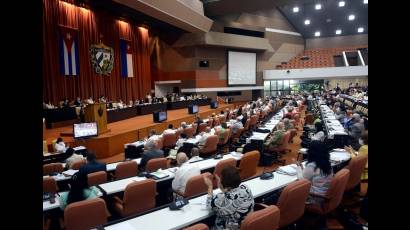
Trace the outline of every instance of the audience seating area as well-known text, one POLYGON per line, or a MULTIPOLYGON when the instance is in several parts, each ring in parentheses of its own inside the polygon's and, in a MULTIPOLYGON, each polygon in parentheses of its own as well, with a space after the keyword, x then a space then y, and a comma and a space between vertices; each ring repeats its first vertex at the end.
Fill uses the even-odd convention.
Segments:
MULTIPOLYGON (((121 192, 117 192, 112 196, 108 193, 99 198, 72 203, 64 210, 64 223, 65 229, 86 229, 106 224, 107 220, 111 221, 126 217, 136 218, 143 213, 150 213, 160 208, 157 204, 159 189, 164 190, 164 184, 161 180, 147 179, 139 181, 132 179, 139 173, 138 166, 140 159, 116 163, 111 172, 106 173, 102 171, 88 174, 88 186, 94 186, 103 184, 112 180, 124 183, 125 187, 121 192), (86 222, 79 223, 79 213, 87 214, 92 212, 86 222)), ((340 205, 344 196, 344 192, 351 190, 361 184, 360 176, 363 171, 368 158, 358 157, 352 159, 346 168, 337 172, 326 195, 313 194, 309 192, 311 184, 308 180, 302 179, 287 183, 282 190, 277 204, 269 206, 259 202, 252 213, 248 214, 242 222, 240 229, 276 229, 291 226, 303 219, 306 212, 315 213, 317 218, 314 224, 326 224, 327 215, 336 210, 340 205), (304 204, 309 194, 322 197, 325 201, 323 206, 308 205, 304 204)), ((189 179, 186 184, 185 192, 179 195, 188 199, 194 199, 200 195, 204 195, 208 190, 203 178, 208 177, 213 183, 214 189, 218 189, 215 175, 220 176, 221 170, 228 165, 238 166, 242 182, 255 180, 266 168, 259 167, 261 152, 255 150, 246 152, 238 159, 232 158, 224 158, 215 162, 211 168, 206 168, 209 172, 204 171, 200 174, 189 179)), ((312 124, 314 118, 306 115, 304 105, 300 105, 296 109, 292 122, 295 126, 292 131, 287 131, 280 141, 279 147, 269 150, 284 156, 283 165, 290 162, 289 155, 293 153, 292 146, 299 145, 300 141, 290 141, 302 133, 304 124, 312 124)), ((251 130, 255 130, 268 120, 273 114, 268 115, 261 113, 247 119, 245 127, 239 130, 238 134, 231 136, 229 130, 223 140, 219 140, 219 144, 228 145, 228 149, 232 149, 232 145, 240 139, 249 138, 252 134, 251 130)), ((144 171, 153 172, 159 169, 170 169, 170 161, 165 158, 156 158, 148 161, 144 171)), ((213 156, 218 152, 218 136, 214 135, 209 137, 201 153, 213 156)), ((44 177, 43 182, 43 191, 53 193, 60 192, 57 184, 53 177, 44 177)), ((53 163, 43 166, 44 175, 63 171, 63 164, 53 163)), ((163 143, 160 147, 167 148, 175 146, 176 138, 168 139, 172 135, 166 135, 158 140, 163 143)), ((198 223, 184 229, 210 229, 207 225, 198 223)), ((285 110, 281 111, 282 102, 278 102, 274 113, 285 115, 285 110)), ((212 124, 219 124, 208 120, 204 125, 198 125, 204 130, 212 124)), ((194 127, 185 129, 184 132, 194 133, 194 127)), ((76 169, 86 162, 80 161, 75 164, 76 169)), ((271 170, 277 168, 277 165, 267 167, 271 170)), ((229 151, 222 151, 225 155, 229 151)))
POLYGON ((276 69, 293 69, 312 68, 335 67, 334 56, 342 55, 342 51, 356 51, 363 48, 367 48, 367 46, 354 46, 350 47, 328 48, 317 49, 311 50, 305 50, 287 62, 283 62, 282 64, 276 66, 276 69), (305 57, 309 58, 305 60, 305 57))

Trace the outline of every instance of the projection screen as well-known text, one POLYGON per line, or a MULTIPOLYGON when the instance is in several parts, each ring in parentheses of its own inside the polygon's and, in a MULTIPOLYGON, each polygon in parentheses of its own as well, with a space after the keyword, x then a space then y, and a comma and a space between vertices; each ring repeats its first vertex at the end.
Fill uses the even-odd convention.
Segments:
POLYGON ((228 51, 228 85, 256 85, 256 53, 246 52, 232 51, 228 51))

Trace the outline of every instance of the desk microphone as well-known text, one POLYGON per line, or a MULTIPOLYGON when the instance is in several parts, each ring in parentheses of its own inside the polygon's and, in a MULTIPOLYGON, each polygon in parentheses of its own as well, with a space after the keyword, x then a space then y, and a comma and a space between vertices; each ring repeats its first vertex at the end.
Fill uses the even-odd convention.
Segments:
POLYGON ((265 172, 266 168, 265 166, 262 174, 260 177, 261 180, 266 180, 273 179, 274 175, 273 176, 273 172, 265 172))

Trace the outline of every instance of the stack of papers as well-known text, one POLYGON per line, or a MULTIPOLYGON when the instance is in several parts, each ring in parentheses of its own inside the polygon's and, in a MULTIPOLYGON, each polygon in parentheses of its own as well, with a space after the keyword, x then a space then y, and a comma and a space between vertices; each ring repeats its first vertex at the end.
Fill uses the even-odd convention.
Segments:
POLYGON ((297 174, 297 166, 295 164, 292 164, 284 166, 278 168, 278 170, 276 172, 292 176, 296 176, 297 174))
POLYGON ((343 150, 344 151, 336 151, 330 152, 330 160, 332 161, 339 162, 343 162, 349 160, 351 156, 350 155, 349 153, 343 150))
POLYGON ((169 176, 169 175, 161 171, 158 171, 150 173, 151 175, 155 177, 155 179, 161 179, 169 176))
POLYGON ((76 170, 70 169, 65 171, 62 173, 62 174, 68 177, 72 176, 77 172, 80 170, 76 170))

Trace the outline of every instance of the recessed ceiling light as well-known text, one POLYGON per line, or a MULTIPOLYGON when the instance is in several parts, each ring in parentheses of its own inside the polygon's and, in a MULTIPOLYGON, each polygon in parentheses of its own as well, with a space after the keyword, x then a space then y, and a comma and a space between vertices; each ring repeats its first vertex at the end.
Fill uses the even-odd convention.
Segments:
POLYGON ((295 13, 299 12, 299 7, 294 7, 293 10, 294 14, 295 13))
POLYGON ((316 10, 320 10, 322 7, 322 5, 320 4, 316 4, 315 7, 316 10))
POLYGON ((338 6, 340 7, 344 7, 345 5, 345 1, 339 1, 338 6))
POLYGON ((337 34, 335 35, 339 35, 343 32, 342 31, 341 29, 337 29, 335 33, 337 34))
POLYGON ((329 17, 327 20, 326 18, 326 22, 329 23, 332 21, 329 17))
POLYGON ((304 22, 305 25, 309 25, 310 24, 310 20, 308 19, 307 18, 304 22))
POLYGON ((314 35, 316 36, 314 37, 319 37, 320 35, 320 31, 316 31, 314 35))
POLYGON ((358 29, 358 33, 360 33, 364 32, 364 28, 363 27, 359 27, 358 29))
POLYGON ((348 20, 351 21, 355 19, 355 15, 352 14, 348 16, 348 20))
POLYGON ((368 0, 363 0, 364 5, 365 4, 368 4, 368 0))

